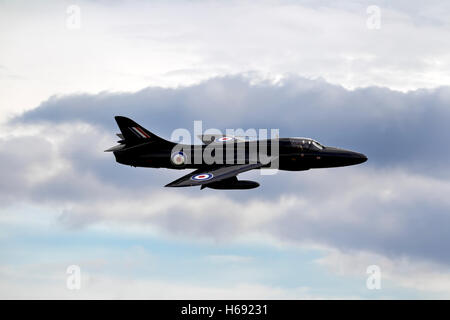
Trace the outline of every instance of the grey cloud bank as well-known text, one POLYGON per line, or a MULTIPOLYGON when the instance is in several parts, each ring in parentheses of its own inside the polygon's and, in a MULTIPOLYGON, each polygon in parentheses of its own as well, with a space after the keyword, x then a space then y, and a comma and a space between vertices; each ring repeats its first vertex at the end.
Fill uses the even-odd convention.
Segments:
POLYGON ((276 84, 265 82, 252 84, 244 77, 236 76, 209 80, 197 85, 175 89, 150 88, 134 93, 101 93, 97 95, 81 94, 51 98, 36 108, 12 120, 8 126, 42 124, 47 133, 64 132, 63 141, 49 147, 44 134, 40 143, 38 137, 21 137, 18 143, 3 141, 0 150, 0 158, 16 169, 8 173, 18 186, 3 193, 10 199, 51 203, 63 212, 60 221, 73 228, 95 222, 110 221, 155 225, 171 233, 197 237, 225 239, 256 232, 298 244, 312 243, 337 248, 343 252, 368 251, 392 257, 407 257, 431 261, 447 266, 450 262, 448 248, 450 237, 446 231, 450 223, 450 204, 447 199, 450 192, 448 165, 450 153, 446 146, 450 131, 448 126, 450 115, 450 89, 445 87, 432 90, 420 90, 404 93, 373 87, 351 91, 325 82, 293 77, 276 84), (361 167, 294 173, 280 173, 275 176, 264 177, 263 187, 257 191, 238 193, 201 192, 195 189, 173 191, 161 188, 165 183, 180 175, 181 171, 134 169, 117 165, 103 150, 114 143, 116 127, 112 116, 120 114, 130 116, 150 130, 170 138, 170 130, 181 127, 191 128, 193 120, 204 120, 204 128, 279 128, 282 136, 312 136, 325 144, 351 148, 366 153, 370 161, 361 167), (23 181, 14 176, 39 163, 45 167, 48 155, 40 151, 27 162, 13 162, 10 154, 23 154, 14 148, 40 149, 39 144, 43 144, 51 155, 64 160, 69 165, 46 179, 42 179, 24 191, 18 192, 23 181), (88 123, 90 130, 78 130, 77 123, 88 123), (211 212, 208 208, 222 202, 224 207, 211 212))
POLYGON ((265 82, 252 85, 243 77, 236 76, 209 80, 197 85, 175 89, 150 88, 134 93, 101 93, 97 95, 82 94, 51 98, 36 108, 14 119, 13 122, 32 123, 42 121, 52 123, 70 123, 81 121, 103 128, 112 134, 116 130, 113 115, 127 115, 156 133, 169 138, 172 130, 185 127, 193 132, 193 120, 203 120, 203 129, 210 127, 224 130, 228 128, 280 128, 280 136, 311 136, 328 145, 356 149, 367 154, 371 165, 380 166, 402 166, 448 176, 444 169, 450 159, 450 150, 444 147, 450 132, 450 109, 450 88, 444 87, 432 90, 419 90, 403 93, 384 88, 372 87, 351 91, 322 81, 299 78, 289 78, 277 85, 265 82))

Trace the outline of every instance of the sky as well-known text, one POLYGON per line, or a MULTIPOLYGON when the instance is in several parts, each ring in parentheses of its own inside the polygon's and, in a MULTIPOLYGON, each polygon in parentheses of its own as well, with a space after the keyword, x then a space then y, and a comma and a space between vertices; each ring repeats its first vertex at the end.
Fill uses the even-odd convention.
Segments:
POLYGON ((0 1, 0 299, 58 298, 83 299, 450 299, 450 186, 448 138, 450 134, 450 4, 440 1, 258 1, 133 1, 0 1), (111 153, 102 152, 117 142, 115 114, 130 117, 155 134, 168 139, 176 128, 194 129, 194 121, 201 120, 204 129, 279 129, 280 136, 310 136, 323 144, 357 151, 368 155, 368 162, 352 167, 261 175, 258 170, 242 174, 238 177, 258 181, 260 188, 242 191, 162 187, 189 171, 127 167, 116 163, 111 153), (381 285, 377 290, 368 287, 368 267, 378 265, 381 285), (74 289, 68 285, 70 265, 80 267, 80 286, 74 289))

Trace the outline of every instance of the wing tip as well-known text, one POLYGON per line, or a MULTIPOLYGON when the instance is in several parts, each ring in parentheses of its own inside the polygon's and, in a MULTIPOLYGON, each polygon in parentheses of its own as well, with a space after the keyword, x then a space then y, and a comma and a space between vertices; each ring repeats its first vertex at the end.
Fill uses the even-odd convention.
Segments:
POLYGON ((180 186, 179 181, 176 181, 169 183, 164 186, 165 187, 185 187, 190 185, 181 185, 180 186))
POLYGON ((182 187, 188 187, 193 185, 173 185, 169 184, 164 186, 165 187, 170 187, 174 188, 173 187, 177 188, 182 187))

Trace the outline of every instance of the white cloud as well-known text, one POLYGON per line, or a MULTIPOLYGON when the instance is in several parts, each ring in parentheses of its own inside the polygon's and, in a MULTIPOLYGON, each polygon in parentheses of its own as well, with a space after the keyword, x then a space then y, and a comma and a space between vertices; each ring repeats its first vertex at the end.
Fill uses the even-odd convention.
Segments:
POLYGON ((207 257, 207 259, 215 263, 244 263, 252 261, 252 257, 245 256, 231 255, 211 255, 207 257))
MULTIPOLYGON (((448 54, 450 29, 448 24, 418 24, 421 20, 405 7, 381 6, 381 30, 366 29, 366 6, 361 3, 352 6, 316 7, 288 2, 210 2, 206 3, 178 2, 130 2, 107 5, 85 1, 80 3, 82 24, 78 31, 65 28, 66 6, 58 2, 49 2, 37 4, 11 3, 2 5, 1 18, 2 68, 0 72, 1 108, 9 114, 32 108, 50 95, 77 92, 96 92, 104 90, 133 91, 150 85, 167 86, 187 85, 216 76, 256 71, 257 77, 277 79, 288 74, 319 78, 351 88, 374 85, 403 90, 449 85, 450 58, 448 54)), ((440 10, 422 10, 422 17, 444 22, 449 10, 445 6, 440 10)))
POLYGON ((381 278, 381 289, 380 293, 390 287, 397 286, 422 292, 424 298, 447 299, 450 295, 450 270, 443 266, 428 262, 414 260, 407 257, 389 257, 366 251, 354 251, 344 252, 333 249, 329 249, 326 255, 316 261, 319 265, 327 267, 332 272, 341 276, 349 276, 363 278, 368 278, 366 271, 368 266, 375 265, 380 266, 381 278))
MULTIPOLYGON (((359 298, 355 295, 349 296, 338 296, 321 293, 306 286, 300 286, 288 287, 266 284, 259 281, 247 281, 239 276, 239 272, 230 270, 231 278, 227 280, 218 278, 212 280, 205 274, 202 280, 193 281, 188 279, 188 269, 185 274, 186 278, 177 276, 168 278, 164 277, 158 278, 154 273, 154 266, 163 263, 154 255, 139 247, 123 250, 116 248, 111 249, 105 253, 105 249, 97 248, 87 254, 78 252, 72 246, 65 255, 52 251, 51 258, 43 262, 37 257, 33 257, 41 262, 10 264, 3 262, 0 266, 0 299, 322 299, 345 298, 359 298), (80 267, 81 285, 79 290, 69 290, 66 284, 70 275, 66 273, 67 266, 75 264, 80 267), (81 260, 76 257, 81 255, 86 257, 81 260)), ((247 257, 226 255, 215 255, 205 257, 205 261, 199 260, 200 265, 206 262, 212 263, 215 270, 219 265, 231 269, 234 264, 247 264, 253 261, 247 257)), ((179 265, 172 266, 183 270, 186 259, 178 257, 179 265)))
POLYGON ((32 274, 12 272, 2 267, 0 271, 0 280, 2 284, 0 295, 1 299, 323 299, 328 297, 312 294, 308 288, 302 287, 289 289, 280 287, 274 287, 256 283, 247 283, 225 286, 212 286, 170 281, 125 278, 118 276, 109 276, 101 273, 89 274, 82 274, 82 281, 80 290, 69 290, 66 286, 66 275, 49 273, 45 271, 44 275, 35 269, 32 274))

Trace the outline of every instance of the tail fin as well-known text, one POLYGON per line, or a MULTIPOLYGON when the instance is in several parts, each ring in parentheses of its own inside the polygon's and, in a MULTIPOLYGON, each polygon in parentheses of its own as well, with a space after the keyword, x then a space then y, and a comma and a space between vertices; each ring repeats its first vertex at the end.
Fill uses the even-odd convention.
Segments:
POLYGON ((130 119, 122 116, 116 116, 115 119, 120 129, 122 137, 124 143, 129 144, 127 143, 133 144, 137 143, 156 142, 161 142, 168 143, 172 144, 173 143, 157 136, 130 119))

